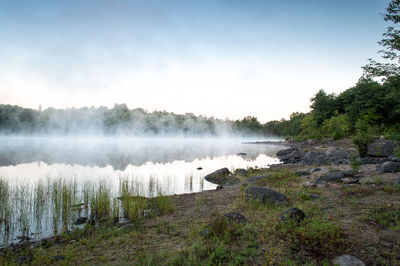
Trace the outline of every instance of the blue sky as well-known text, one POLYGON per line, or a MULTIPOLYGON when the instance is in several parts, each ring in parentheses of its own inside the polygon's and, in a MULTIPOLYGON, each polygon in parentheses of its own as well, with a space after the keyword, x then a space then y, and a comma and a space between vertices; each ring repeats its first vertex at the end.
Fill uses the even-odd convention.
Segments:
POLYGON ((361 67, 368 58, 377 58, 378 43, 387 26, 382 17, 389 0, 318 0, 247 1, 231 0, 173 1, 150 1, 52 0, 44 1, 0 0, 0 103, 36 108, 40 103, 44 107, 98 106, 103 105, 112 107, 114 103, 125 103, 131 108, 141 107, 150 110, 165 110, 180 113, 190 112, 214 117, 237 119, 249 115, 256 116, 263 122, 273 119, 288 118, 293 111, 309 111, 309 100, 319 89, 339 93, 355 84, 361 74, 361 67))

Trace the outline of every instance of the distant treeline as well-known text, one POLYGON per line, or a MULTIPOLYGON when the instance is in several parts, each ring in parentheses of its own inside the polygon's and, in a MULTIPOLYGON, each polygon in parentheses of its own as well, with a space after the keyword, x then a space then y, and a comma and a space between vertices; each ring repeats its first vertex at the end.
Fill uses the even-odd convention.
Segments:
POLYGON ((0 105, 0 133, 5 134, 27 134, 86 135, 174 135, 178 134, 185 135, 218 135, 241 134, 264 135, 263 127, 255 117, 248 117, 237 121, 217 119, 212 117, 199 116, 189 113, 182 115, 164 111, 157 111, 149 112, 140 108, 134 109, 130 109, 124 104, 115 104, 113 108, 101 107, 91 107, 62 109, 48 108, 43 111, 9 105, 0 105))

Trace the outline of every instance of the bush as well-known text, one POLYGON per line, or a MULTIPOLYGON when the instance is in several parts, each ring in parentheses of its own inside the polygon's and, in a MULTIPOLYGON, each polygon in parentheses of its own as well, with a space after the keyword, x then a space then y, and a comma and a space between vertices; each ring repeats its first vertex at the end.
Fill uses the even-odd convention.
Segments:
POLYGON ((324 137, 332 138, 336 140, 346 137, 350 135, 352 131, 352 124, 348 116, 344 114, 338 114, 336 111, 336 115, 324 121, 322 126, 322 130, 324 137))

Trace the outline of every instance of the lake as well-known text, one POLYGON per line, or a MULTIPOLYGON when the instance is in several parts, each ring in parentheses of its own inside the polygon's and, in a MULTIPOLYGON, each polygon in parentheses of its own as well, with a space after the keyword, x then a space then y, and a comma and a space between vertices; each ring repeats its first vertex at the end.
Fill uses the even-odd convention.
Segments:
MULTIPOLYGON (((238 168, 263 168, 280 161, 275 157, 277 151, 284 148, 280 145, 270 144, 243 144, 244 141, 255 141, 255 139, 237 138, 182 138, 108 137, 0 137, 0 228, 1 232, 0 244, 6 244, 28 236, 34 239, 45 237, 60 231, 65 215, 62 204, 69 207, 83 203, 87 187, 97 192, 102 186, 113 200, 121 194, 121 183, 130 184, 132 194, 149 197, 196 192, 215 189, 217 185, 204 181, 204 176, 222 167, 226 167, 232 171, 238 168), (63 202, 65 195, 69 195, 68 204, 63 202)), ((85 214, 68 211, 69 226, 74 219, 85 214)))

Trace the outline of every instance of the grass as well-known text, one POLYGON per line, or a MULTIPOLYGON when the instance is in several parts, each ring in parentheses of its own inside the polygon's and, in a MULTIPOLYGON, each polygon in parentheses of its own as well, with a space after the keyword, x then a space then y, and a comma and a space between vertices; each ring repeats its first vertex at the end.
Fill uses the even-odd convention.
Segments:
MULTIPOLYGON (((352 254, 360 258, 368 265, 399 265, 399 239, 396 233, 399 223, 397 213, 400 196, 395 190, 389 193, 368 185, 336 186, 317 188, 305 188, 301 185, 302 177, 292 175, 293 169, 270 169, 266 170, 254 170, 250 175, 268 175, 259 184, 283 193, 291 199, 286 206, 279 206, 264 204, 258 201, 247 201, 240 184, 217 191, 206 191, 201 193, 170 196, 163 196, 161 188, 153 179, 153 193, 161 196, 149 199, 139 196, 142 190, 135 182, 127 179, 121 179, 118 199, 112 197, 111 192, 105 189, 101 193, 99 185, 88 187, 77 193, 75 203, 88 204, 88 214, 93 210, 108 210, 109 220, 120 214, 133 222, 134 226, 127 230, 121 231, 118 226, 111 226, 107 223, 88 224, 83 228, 62 234, 59 238, 68 240, 63 244, 52 245, 30 251, 34 259, 33 264, 55 263, 54 257, 59 254, 65 255, 65 260, 61 263, 69 265, 84 264, 187 265, 330 265, 333 257, 344 254, 352 254), (294 221, 281 221, 281 215, 291 207, 297 207, 305 213, 306 218, 298 223, 294 221), (239 224, 225 219, 224 214, 233 210, 246 216, 247 223, 239 224), (387 240, 392 246, 387 249, 372 241, 381 234, 393 238, 387 240), (100 195, 109 193, 111 201, 97 199, 98 205, 91 205, 90 200, 93 193, 100 195), (144 214, 151 209, 157 209, 160 214, 174 214, 157 216, 144 214), (320 199, 312 199, 308 193, 320 194, 320 199), (208 229, 208 233, 200 234, 204 229, 208 229)), ((8 262, 13 262, 18 254, 11 253, 3 259, 8 262)))

